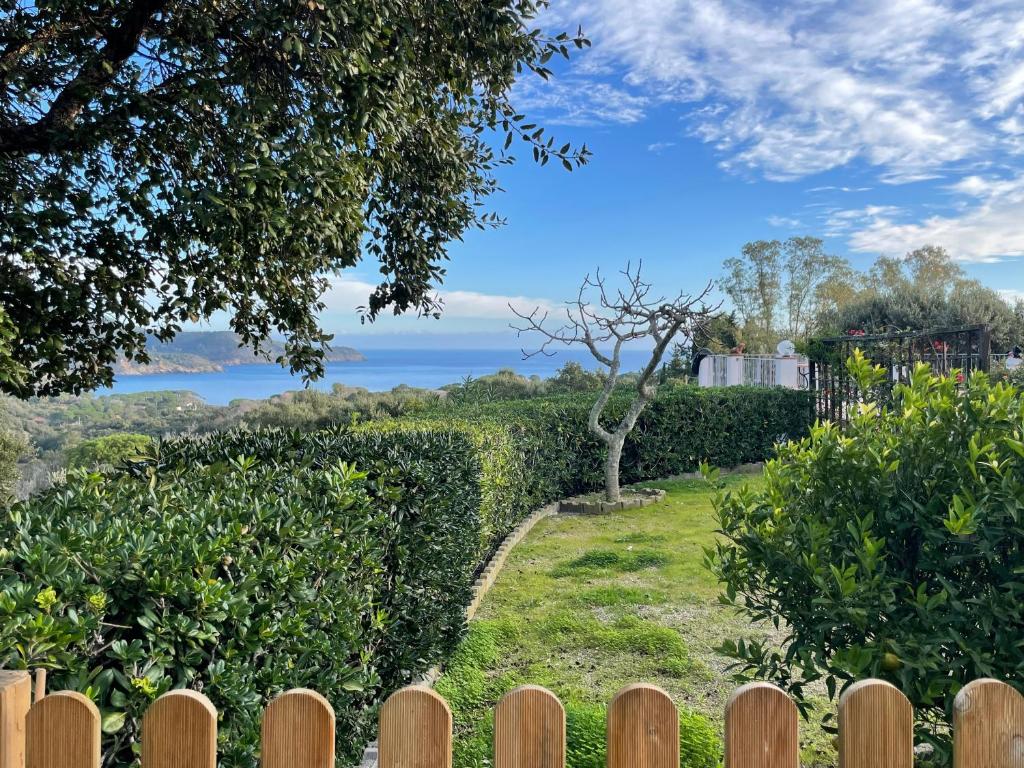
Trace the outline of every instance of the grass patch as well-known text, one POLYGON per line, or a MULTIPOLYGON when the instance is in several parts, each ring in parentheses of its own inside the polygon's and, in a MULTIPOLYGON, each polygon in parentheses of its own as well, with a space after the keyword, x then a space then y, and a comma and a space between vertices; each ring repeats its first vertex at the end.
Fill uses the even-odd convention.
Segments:
POLYGON ((594 549, 572 560, 558 565, 551 573, 555 578, 583 574, 595 574, 603 572, 614 573, 628 573, 664 565, 669 561, 669 556, 654 550, 620 551, 604 549, 594 549))
POLYGON ((570 596, 567 601, 576 606, 589 608, 622 606, 629 605, 657 605, 665 600, 664 592, 658 590, 627 586, 616 584, 611 584, 581 590, 570 596))
POLYGON ((650 544, 664 542, 667 538, 661 534, 653 534, 645 532, 633 532, 616 538, 614 543, 635 544, 650 544))
MULTIPOLYGON (((666 500, 648 507, 597 516, 557 516, 541 521, 510 555, 504 570, 484 601, 466 639, 445 670, 436 688, 452 705, 455 729, 455 768, 489 768, 492 762, 493 708, 503 694, 522 683, 534 683, 551 689, 565 705, 567 718, 567 764, 569 768, 603 768, 605 761, 605 707, 617 691, 629 682, 646 681, 663 687, 680 709, 682 766, 711 768, 720 762, 723 707, 734 686, 726 669, 731 662, 714 651, 727 637, 766 636, 770 629, 755 629, 717 601, 718 586, 703 564, 703 548, 713 543, 715 526, 707 487, 697 479, 650 484, 667 490, 666 500)), ((804 766, 827 766, 835 756, 828 737, 814 723, 801 723, 804 766)), ((733 478, 728 483, 759 482, 759 478, 733 478)))

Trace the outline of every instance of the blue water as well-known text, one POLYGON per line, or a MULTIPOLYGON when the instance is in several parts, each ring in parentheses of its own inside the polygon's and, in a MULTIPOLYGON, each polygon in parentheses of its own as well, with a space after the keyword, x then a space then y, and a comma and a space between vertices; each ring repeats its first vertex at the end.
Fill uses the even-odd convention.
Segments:
MULTIPOLYGON (((335 382, 372 391, 387 391, 401 384, 424 388, 434 388, 461 381, 468 376, 477 377, 492 373, 502 368, 511 368, 526 376, 550 377, 568 360, 576 360, 590 370, 598 367, 586 350, 560 350, 555 357, 537 356, 524 360, 518 350, 450 350, 424 349, 390 350, 361 350, 366 357, 366 361, 328 363, 325 377, 310 385, 328 391, 335 382)), ((118 377, 113 387, 97 394, 116 394, 168 390, 187 390, 195 393, 211 404, 224 405, 235 399, 263 399, 286 391, 304 388, 301 376, 293 376, 285 369, 273 364, 227 366, 223 372, 182 374, 150 374, 118 377)), ((637 370, 645 363, 648 353, 644 350, 623 351, 623 371, 637 370)))

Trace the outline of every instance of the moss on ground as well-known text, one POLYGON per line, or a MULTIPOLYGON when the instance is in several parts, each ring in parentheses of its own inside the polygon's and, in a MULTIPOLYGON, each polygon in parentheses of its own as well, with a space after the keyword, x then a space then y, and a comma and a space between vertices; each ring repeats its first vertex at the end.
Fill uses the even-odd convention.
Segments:
MULTIPOLYGON (((543 520, 514 551, 436 687, 451 705, 455 721, 455 768, 473 768, 491 765, 492 711, 501 695, 519 685, 532 682, 550 688, 565 704, 567 716, 567 761, 569 768, 602 768, 605 758, 604 728, 605 706, 619 688, 639 680, 662 686, 680 707, 682 765, 692 768, 716 766, 720 760, 723 708, 735 684, 727 668, 731 661, 714 651, 725 639, 743 636, 766 637, 772 628, 752 628, 743 617, 717 602, 718 586, 703 562, 703 550, 714 541, 714 522, 708 487, 699 480, 650 483, 667 491, 665 500, 649 507, 600 516, 557 516, 543 520)), ((804 765, 830 766, 835 758, 828 736, 814 723, 801 723, 804 765)), ((727 477, 727 483, 760 482, 749 477, 727 477)))

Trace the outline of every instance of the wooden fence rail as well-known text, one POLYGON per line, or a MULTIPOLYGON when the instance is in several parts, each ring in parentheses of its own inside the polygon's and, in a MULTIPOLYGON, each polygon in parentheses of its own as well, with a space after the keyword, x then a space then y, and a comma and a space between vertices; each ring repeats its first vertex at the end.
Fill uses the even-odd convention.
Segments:
MULTIPOLYGON (((100 768, 100 715, 93 702, 77 692, 59 692, 30 705, 27 673, 0 673, 0 768, 100 768)), ((890 683, 867 679, 848 688, 839 700, 839 759, 841 768, 910 768, 913 763, 913 712, 905 696, 890 683)), ((1024 768, 1024 696, 997 680, 981 679, 966 685, 955 699, 954 729, 954 768, 1024 768)), ((725 768, 798 768, 798 719, 796 707, 785 693, 768 683, 754 683, 738 688, 727 703, 725 713, 725 768)), ((677 709, 665 691, 651 685, 635 684, 624 688, 612 699, 607 712, 607 768, 679 768, 679 723, 677 709)), ((412 686, 394 693, 380 710, 379 768, 450 768, 452 761, 452 715, 444 699, 428 687, 412 686)), ((556 696, 542 687, 524 686, 507 693, 496 706, 494 729, 494 768, 565 768, 565 711, 556 696)), ((162 695, 148 710, 142 722, 142 768, 216 768, 216 710, 202 694, 179 689, 162 695)), ((334 768, 335 720, 331 705, 315 691, 296 689, 279 695, 267 706, 263 721, 261 759, 263 768, 334 768)))

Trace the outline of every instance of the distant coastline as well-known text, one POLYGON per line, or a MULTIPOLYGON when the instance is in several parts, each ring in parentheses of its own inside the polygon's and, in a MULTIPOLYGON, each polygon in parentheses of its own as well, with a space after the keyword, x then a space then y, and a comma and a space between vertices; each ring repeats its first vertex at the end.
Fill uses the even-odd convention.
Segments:
MULTIPOLYGON (((327 362, 324 378, 307 384, 313 388, 329 392, 335 384, 347 387, 363 388, 371 392, 385 392, 401 386, 431 389, 494 373, 508 367, 525 376, 552 377, 569 360, 575 361, 590 369, 597 367, 589 353, 579 349, 559 350, 555 357, 540 355, 524 360, 520 352, 508 349, 472 350, 419 348, 415 349, 368 349, 355 360, 327 362)), ((301 376, 292 374, 286 368, 247 356, 243 365, 224 364, 223 370, 166 372, 144 371, 137 375, 117 375, 113 387, 97 391, 97 395, 168 391, 189 391, 209 405, 226 405, 236 400, 262 400, 308 386, 301 376)), ((623 352, 623 370, 636 370, 646 362, 647 350, 628 350, 623 352)))
MULTIPOLYGON (((279 342, 271 342, 264 356, 256 356, 251 349, 239 346, 240 340, 236 334, 229 332, 197 332, 181 332, 171 342, 157 343, 148 349, 150 361, 147 365, 122 359, 115 366, 115 374, 119 376, 137 376, 173 374, 219 373, 230 366, 251 365, 265 365, 284 352, 284 346, 279 342)), ((332 349, 325 357, 326 362, 361 362, 367 360, 362 353, 351 347, 341 346, 332 349)))

